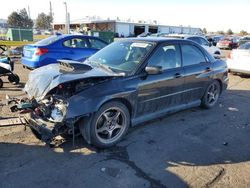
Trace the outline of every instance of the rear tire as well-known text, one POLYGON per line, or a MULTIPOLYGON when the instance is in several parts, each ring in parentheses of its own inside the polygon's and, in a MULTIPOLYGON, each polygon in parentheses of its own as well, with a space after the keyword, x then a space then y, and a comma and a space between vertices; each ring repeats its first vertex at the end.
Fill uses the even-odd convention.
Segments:
POLYGON ((19 84, 20 80, 19 76, 16 74, 12 74, 8 76, 8 79, 10 83, 15 84, 19 84))
POLYGON ((107 148, 113 146, 119 142, 124 136, 126 134, 130 124, 130 114, 127 108, 123 103, 115 101, 113 101, 105 104, 92 116, 89 129, 91 144, 99 148, 107 148))
POLYGON ((202 96, 201 105, 204 108, 209 109, 213 107, 217 104, 221 91, 221 87, 219 82, 216 80, 214 80, 207 88, 203 97, 202 96))

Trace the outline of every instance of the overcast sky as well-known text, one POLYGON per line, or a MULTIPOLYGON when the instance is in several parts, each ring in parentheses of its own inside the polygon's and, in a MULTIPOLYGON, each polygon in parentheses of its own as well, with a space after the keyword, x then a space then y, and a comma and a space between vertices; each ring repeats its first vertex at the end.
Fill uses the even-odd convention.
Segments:
MULTIPOLYGON (((70 13, 71 20, 80 19, 89 16, 97 15, 103 18, 114 18, 118 17, 122 19, 143 20, 158 20, 161 24, 172 25, 177 25, 190 26, 203 28, 205 27, 209 31, 228 30, 230 27, 234 32, 238 32, 243 29, 250 32, 249 14, 250 8, 250 0, 187 0, 189 1, 181 0, 122 0, 124 1, 117 0, 51 0, 55 22, 61 22, 65 21, 65 7, 63 2, 66 1, 68 6, 68 10, 70 13)), ((39 13, 43 12, 48 13, 49 11, 49 0, 5 0, 1 7, 0 18, 6 19, 11 12, 25 8, 30 7, 31 18, 35 19, 39 13)))

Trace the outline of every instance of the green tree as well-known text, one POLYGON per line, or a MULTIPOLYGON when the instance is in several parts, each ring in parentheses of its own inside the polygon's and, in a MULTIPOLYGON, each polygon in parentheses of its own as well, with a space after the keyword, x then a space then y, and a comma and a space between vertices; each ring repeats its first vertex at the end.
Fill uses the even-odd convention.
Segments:
POLYGON ((203 28, 202 32, 205 34, 207 34, 207 29, 205 28, 203 28))
POLYGON ((240 35, 245 36, 243 35, 248 35, 248 32, 244 31, 246 30, 241 30, 240 33, 240 35))
POLYGON ((44 14, 46 13, 41 13, 39 14, 38 15, 38 16, 36 20, 36 27, 40 29, 47 29, 51 28, 51 24, 53 21, 53 20, 52 16, 48 15, 44 14))
POLYGON ((217 31, 217 35, 218 34, 224 35, 226 33, 223 31, 217 31))
POLYGON ((230 35, 234 34, 232 30, 230 29, 228 29, 226 33, 228 34, 226 35, 230 35))
POLYGON ((32 28, 33 26, 33 22, 29 17, 27 13, 26 9, 21 9, 20 12, 15 12, 17 11, 12 12, 8 17, 8 18, 7 22, 10 27, 15 27, 28 28, 32 28))
POLYGON ((11 13, 8 17, 7 22, 9 27, 22 27, 21 23, 21 19, 22 19, 20 15, 15 11, 11 13))

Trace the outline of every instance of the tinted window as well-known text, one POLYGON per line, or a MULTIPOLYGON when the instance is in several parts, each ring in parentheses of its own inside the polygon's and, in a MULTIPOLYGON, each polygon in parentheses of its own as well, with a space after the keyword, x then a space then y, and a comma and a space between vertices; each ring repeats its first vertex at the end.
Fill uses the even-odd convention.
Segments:
POLYGON ((181 66, 181 58, 179 49, 177 45, 161 45, 154 53, 150 58, 148 62, 148 65, 151 66, 158 66, 162 67, 163 70, 179 67, 181 66))
POLYGON ((100 49, 104 48, 107 44, 97 39, 89 39, 90 44, 91 48, 100 49))
POLYGON ((201 63, 202 62, 206 62, 206 60, 203 54, 200 49, 199 50, 196 46, 190 45, 183 45, 181 46, 183 61, 183 66, 187 66, 201 63))
POLYGON ((67 40, 63 42, 63 45, 67 47, 74 48, 88 48, 88 44, 86 39, 80 38, 74 38, 67 40))
POLYGON ((198 37, 191 37, 187 39, 194 41, 195 42, 196 42, 201 45, 201 42, 198 37))

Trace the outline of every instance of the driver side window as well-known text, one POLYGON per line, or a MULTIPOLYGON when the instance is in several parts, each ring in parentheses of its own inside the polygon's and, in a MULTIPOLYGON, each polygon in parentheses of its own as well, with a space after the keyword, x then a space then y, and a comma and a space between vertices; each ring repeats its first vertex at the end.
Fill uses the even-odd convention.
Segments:
POLYGON ((180 67, 181 67, 181 59, 179 47, 178 45, 161 45, 154 53, 150 58, 148 61, 148 66, 159 66, 164 70, 180 67))

